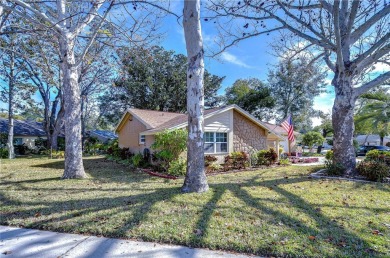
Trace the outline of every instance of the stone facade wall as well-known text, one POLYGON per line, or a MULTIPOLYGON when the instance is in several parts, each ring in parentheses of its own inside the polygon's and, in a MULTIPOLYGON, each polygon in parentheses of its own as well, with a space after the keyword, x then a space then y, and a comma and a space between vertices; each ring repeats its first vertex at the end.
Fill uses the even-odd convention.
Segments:
POLYGON ((235 110, 233 114, 234 120, 233 124, 234 128, 233 133, 233 147, 234 151, 243 151, 247 153, 252 153, 263 149, 267 149, 267 140, 266 131, 253 122, 237 112, 235 110))

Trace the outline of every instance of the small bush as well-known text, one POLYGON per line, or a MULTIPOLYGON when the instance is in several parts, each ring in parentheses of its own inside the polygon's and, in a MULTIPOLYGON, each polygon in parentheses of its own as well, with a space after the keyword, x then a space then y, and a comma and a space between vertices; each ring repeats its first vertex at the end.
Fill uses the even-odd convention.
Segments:
POLYGON ((183 129, 177 129, 175 130, 166 130, 155 135, 155 141, 152 145, 151 148, 155 150, 154 157, 164 171, 168 171, 171 162, 178 161, 181 153, 186 150, 187 144, 187 130, 183 129))
POLYGON ((384 157, 389 157, 390 159, 390 152, 388 152, 377 150, 371 150, 366 153, 366 157, 365 160, 371 160, 375 161, 377 160, 382 161, 386 158, 384 157))
POLYGON ((278 156, 274 149, 272 148, 268 149, 270 150, 261 150, 258 152, 257 153, 257 165, 265 165, 269 166, 273 164, 277 161, 278 156))
POLYGON ((47 139, 44 139, 40 137, 38 137, 38 138, 34 140, 35 144, 35 147, 38 149, 46 149, 46 148, 48 141, 47 139))
POLYGON ((257 153, 252 153, 250 157, 250 165, 253 166, 257 166, 258 160, 257 153))
POLYGON ((325 159, 329 161, 333 161, 334 159, 334 154, 332 150, 328 150, 330 151, 326 152, 325 159))
POLYGON ((286 166, 291 165, 290 161, 288 160, 290 159, 280 159, 279 161, 279 165, 284 166, 286 166))
POLYGON ((131 158, 134 154, 130 152, 129 148, 119 148, 118 144, 118 140, 114 140, 107 146, 102 145, 98 143, 96 143, 96 148, 98 149, 102 149, 102 150, 106 149, 106 152, 110 157, 111 155, 114 160, 126 160, 131 158))
POLYGON ((345 168, 342 164, 336 163, 332 162, 334 161, 326 160, 325 162, 325 166, 327 174, 331 176, 340 176, 344 174, 345 168))
POLYGON ((118 155, 117 156, 122 160, 130 159, 130 158, 135 155, 134 154, 130 152, 129 148, 120 148, 118 152, 118 155))
POLYGON ((105 153, 109 145, 106 145, 99 142, 97 138, 93 137, 91 137, 87 139, 84 144, 84 152, 91 155, 97 155, 105 153))
POLYGON ((225 157, 224 162, 225 160, 224 167, 223 165, 225 171, 232 169, 245 169, 249 164, 249 155, 244 152, 232 152, 230 155, 226 156, 225 157))
POLYGON ((385 178, 390 176, 390 167, 383 162, 379 161, 376 161, 370 160, 368 161, 363 161, 358 164, 357 169, 358 173, 363 176, 365 176, 368 180, 382 182, 385 178))
POLYGON ((8 158, 9 154, 8 149, 6 148, 0 148, 0 158, 8 158))
POLYGON ((144 159, 143 160, 143 155, 139 153, 131 157, 131 164, 135 167, 140 167, 140 166, 144 159))
POLYGON ((256 155, 257 155, 257 161, 256 165, 268 165, 268 160, 267 162, 266 154, 269 152, 266 150, 262 150, 258 151, 256 155))
POLYGON ((217 161, 217 157, 210 155, 206 155, 204 158, 205 162, 205 166, 207 167, 213 164, 217 161))
POLYGON ((119 151, 118 140, 116 140, 112 141, 109 145, 107 149, 107 154, 111 155, 112 156, 117 156, 119 151))
POLYGON ((29 153, 30 151, 30 150, 25 144, 24 142, 22 145, 15 145, 14 147, 15 153, 19 154, 20 155, 25 155, 29 153))
POLYGON ((168 174, 170 175, 177 176, 181 176, 186 174, 186 165, 187 163, 185 159, 180 158, 178 159, 171 162, 170 161, 170 165, 167 171, 168 174))
POLYGON ((334 152, 330 150, 330 151, 327 152, 325 156, 325 167, 327 171, 327 174, 331 176, 340 176, 344 174, 345 168, 342 164, 336 163, 334 161, 334 152))

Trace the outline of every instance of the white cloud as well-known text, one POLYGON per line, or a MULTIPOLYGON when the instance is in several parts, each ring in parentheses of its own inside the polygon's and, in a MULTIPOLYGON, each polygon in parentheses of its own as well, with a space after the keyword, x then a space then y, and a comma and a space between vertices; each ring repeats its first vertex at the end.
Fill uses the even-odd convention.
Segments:
POLYGON ((215 35, 211 35, 206 33, 203 31, 202 30, 202 35, 203 41, 205 46, 210 47, 214 46, 216 41, 216 37, 215 35))
POLYGON ((376 73, 376 72, 380 73, 381 72, 385 72, 390 70, 390 65, 383 63, 379 63, 379 62, 373 65, 374 66, 374 70, 370 72, 372 73, 376 73))
POLYGON ((225 61, 242 67, 251 69, 255 67, 253 67, 245 63, 236 56, 226 51, 221 54, 221 59, 225 61))
POLYGON ((315 117, 316 118, 311 118, 312 123, 313 127, 321 125, 321 118, 315 117))
MULTIPOLYGON (((328 86, 328 91, 326 92, 321 93, 319 96, 315 97, 314 102, 313 108, 316 110, 319 110, 325 113, 332 113, 332 109, 335 97, 334 92, 330 90, 331 86, 328 86)), ((321 119, 317 117, 313 117, 311 119, 314 127, 321 124, 321 119)))

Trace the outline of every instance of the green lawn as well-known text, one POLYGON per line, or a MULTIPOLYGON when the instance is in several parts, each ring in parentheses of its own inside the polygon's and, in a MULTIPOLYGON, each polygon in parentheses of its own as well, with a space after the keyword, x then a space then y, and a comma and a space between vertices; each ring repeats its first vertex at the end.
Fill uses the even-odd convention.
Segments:
POLYGON ((63 161, 34 158, 29 159, 1 160, 0 175, 0 191, 1 211, 0 224, 57 231, 107 236, 179 244, 195 247, 203 247, 263 255, 303 257, 390 257, 390 186, 378 183, 360 183, 332 180, 324 180, 312 179, 307 176, 313 168, 294 166, 228 174, 209 177, 210 190, 203 194, 180 194, 181 180, 169 180, 152 177, 131 170, 126 166, 107 161, 100 157, 85 158, 85 168, 90 178, 83 180, 59 180, 63 167, 63 161))

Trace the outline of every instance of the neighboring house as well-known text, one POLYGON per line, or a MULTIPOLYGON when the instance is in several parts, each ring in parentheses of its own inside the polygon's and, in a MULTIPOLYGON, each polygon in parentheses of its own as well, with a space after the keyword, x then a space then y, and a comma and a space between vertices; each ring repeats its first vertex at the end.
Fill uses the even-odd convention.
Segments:
MULTIPOLYGON (((279 142, 279 143, 282 147, 285 153, 286 152, 287 154, 288 150, 288 141, 287 136, 288 134, 286 130, 281 126, 266 122, 262 122, 271 130, 269 131, 274 132, 283 137, 284 137, 284 140, 279 142)), ((296 140, 300 133, 295 131, 294 132, 295 141, 290 144, 290 151, 294 151, 295 150, 296 140)), ((273 144, 271 142, 267 144, 269 145, 273 144)))
POLYGON ((98 139, 100 142, 105 143, 109 142, 109 141, 117 139, 118 137, 116 134, 110 131, 96 130, 92 130, 94 131, 89 131, 88 133, 90 137, 94 137, 98 139))
MULTIPOLYGON (((204 115, 204 128, 205 154, 218 156, 220 162, 229 153, 236 151, 244 151, 248 153, 253 153, 259 150, 268 149, 268 142, 276 142, 279 147, 279 142, 285 139, 278 134, 272 131, 263 123, 236 105, 230 105, 228 106, 205 110, 204 115)), ((117 127, 115 131, 118 135, 119 147, 124 148, 129 148, 131 152, 138 153, 142 153, 145 148, 149 149, 154 141, 154 135, 167 129, 172 129, 187 128, 188 114, 136 109, 131 108, 126 111, 117 127)))
MULTIPOLYGON (((358 135, 356 138, 356 139, 360 146, 361 145, 372 145, 370 146, 380 145, 380 136, 378 135, 358 135)), ((383 145, 386 145, 386 143, 390 142, 390 138, 389 136, 385 136, 383 140, 383 145)))
MULTIPOLYGON (((43 124, 35 121, 26 121, 18 120, 14 119, 14 145, 20 145, 24 144, 31 149, 35 148, 35 139, 40 138, 46 139, 46 134, 43 128, 43 124)), ((3 133, 8 134, 8 118, 0 118, 0 132, 3 133)))

